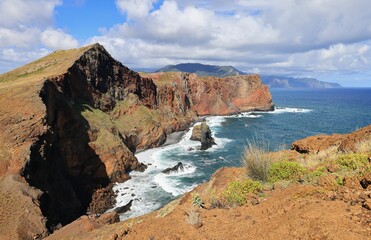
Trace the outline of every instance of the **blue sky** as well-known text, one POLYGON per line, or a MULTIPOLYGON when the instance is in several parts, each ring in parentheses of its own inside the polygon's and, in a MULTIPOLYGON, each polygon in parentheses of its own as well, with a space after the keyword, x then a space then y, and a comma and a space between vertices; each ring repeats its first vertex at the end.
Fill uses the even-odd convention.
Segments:
POLYGON ((314 0, 308 1, 286 0, 162 0, 6 0, 0 0, 0 73, 5 72, 41 57, 55 50, 79 47, 96 42, 100 43, 117 59, 130 68, 146 68, 155 69, 166 65, 187 62, 196 62, 219 65, 232 65, 243 71, 249 72, 300 77, 315 77, 321 80, 340 83, 345 86, 371 87, 371 2, 367 0, 314 0))
POLYGON ((118 11, 114 1, 94 0, 77 1, 75 0, 69 0, 67 1, 63 1, 63 4, 56 7, 55 10, 54 21, 57 28, 63 29, 81 42, 89 38, 100 34, 100 29, 105 28, 107 29, 116 24, 121 23, 125 20, 125 16, 118 11))

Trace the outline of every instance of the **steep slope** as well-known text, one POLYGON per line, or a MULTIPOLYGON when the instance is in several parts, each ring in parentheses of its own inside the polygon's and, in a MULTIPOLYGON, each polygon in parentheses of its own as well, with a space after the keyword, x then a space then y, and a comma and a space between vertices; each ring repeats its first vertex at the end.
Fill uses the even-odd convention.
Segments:
MULTIPOLYGON (((128 180, 127 172, 133 170, 144 170, 144 166, 140 164, 125 144, 127 140, 126 135, 114 127, 101 129, 96 127, 95 118, 84 117, 85 113, 93 109, 102 115, 106 112, 113 110, 117 103, 123 100, 130 94, 135 94, 143 106, 156 107, 156 87, 150 79, 144 79, 115 60, 106 52, 102 46, 96 44, 81 49, 56 52, 42 59, 9 73, 1 75, 0 98, 2 105, 0 109, 1 147, 8 152, 8 157, 1 159, 2 172, 6 174, 19 175, 24 177, 19 179, 20 184, 33 186, 43 192, 34 198, 36 208, 41 208, 43 215, 47 217, 47 228, 52 229, 59 224, 65 224, 75 219, 85 212, 91 200, 91 196, 96 189, 107 186, 111 182, 128 180), (109 138, 111 142, 100 141, 101 138, 109 138)), ((34 217, 30 214, 21 221, 33 226, 34 217)), ((16 229, 19 222, 11 223, 16 229)), ((18 233, 9 231, 12 237, 18 233)), ((29 195, 26 190, 25 197, 29 195)))
POLYGON ((168 133, 185 129, 200 115, 209 114, 225 114, 254 109, 270 109, 272 105, 270 93, 257 77, 246 77, 239 79, 199 79, 194 75, 185 74, 167 75, 154 81, 147 77, 142 77, 113 59, 99 43, 82 48, 55 52, 41 59, 10 72, 0 75, 0 194, 8 198, 1 197, 0 228, 6 239, 26 239, 44 237, 51 231, 72 221, 88 211, 102 212, 109 206, 97 207, 96 199, 101 199, 95 195, 108 193, 111 183, 128 180, 130 170, 142 171, 147 167, 137 161, 134 155, 136 150, 158 146, 164 143, 168 133), (221 102, 216 109, 210 108, 213 100, 221 102), (223 91, 224 87, 234 87, 235 91, 223 91), (208 96, 207 101, 203 101, 203 95, 208 96), (28 209, 23 212, 20 208, 28 209), (217 99, 210 96, 217 95, 217 99), (243 86, 241 91, 236 90, 243 86))
POLYGON ((184 92, 187 92, 187 100, 190 104, 192 109, 199 115, 224 115, 233 114, 246 111, 261 110, 272 110, 273 108, 272 97, 267 86, 263 85, 258 75, 251 75, 233 76, 224 78, 212 77, 200 77, 195 74, 172 72, 167 73, 141 74, 144 76, 152 78, 159 88, 164 85, 168 86, 169 84, 177 88, 182 88, 184 92))

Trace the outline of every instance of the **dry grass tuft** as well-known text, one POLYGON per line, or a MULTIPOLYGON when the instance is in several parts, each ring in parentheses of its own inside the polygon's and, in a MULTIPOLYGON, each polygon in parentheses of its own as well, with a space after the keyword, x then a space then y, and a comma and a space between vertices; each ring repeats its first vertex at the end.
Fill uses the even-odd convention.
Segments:
POLYGON ((192 225, 197 228, 200 228, 202 225, 201 217, 200 216, 199 212, 198 212, 193 209, 190 210, 186 212, 187 216, 186 220, 188 224, 192 225))
POLYGON ((270 154, 268 154, 269 148, 267 141, 254 139, 252 141, 248 141, 248 143, 244 151, 242 161, 243 166, 246 168, 249 177, 253 179, 259 180, 264 182, 268 181, 268 175, 269 169, 271 165, 275 158, 270 154))
POLYGON ((328 149, 321 151, 317 153, 311 154, 307 156, 299 162, 303 165, 303 166, 308 168, 312 168, 318 165, 319 163, 327 161, 332 161, 338 158, 339 154, 340 154, 338 151, 338 146, 332 146, 334 147, 329 147, 328 149))
POLYGON ((371 153, 371 139, 367 139, 367 140, 362 141, 356 144, 356 152, 359 153, 371 153))

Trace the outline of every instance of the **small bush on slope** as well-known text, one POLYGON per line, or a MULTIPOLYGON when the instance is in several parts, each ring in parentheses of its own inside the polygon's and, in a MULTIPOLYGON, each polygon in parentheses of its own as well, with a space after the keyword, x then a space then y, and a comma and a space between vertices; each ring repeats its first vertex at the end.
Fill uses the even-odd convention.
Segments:
POLYGON ((262 186, 260 182, 249 179, 246 180, 242 182, 238 181, 233 181, 229 183, 228 187, 224 190, 223 195, 228 205, 236 205, 240 206, 245 205, 247 201, 245 196, 249 193, 255 193, 255 194, 261 191, 262 190, 262 186))
POLYGON ((300 164, 296 162, 284 161, 280 161, 278 162, 272 163, 268 173, 268 178, 269 182, 273 183, 282 180, 292 180, 299 177, 301 175, 305 172, 305 168, 300 165, 300 164))
POLYGON ((203 208, 205 207, 204 203, 202 199, 199 194, 192 194, 192 205, 196 207, 203 208))
POLYGON ((358 170, 364 167, 369 163, 367 154, 360 154, 353 153, 349 154, 343 155, 337 158, 335 162, 340 165, 343 169, 344 170, 358 170))

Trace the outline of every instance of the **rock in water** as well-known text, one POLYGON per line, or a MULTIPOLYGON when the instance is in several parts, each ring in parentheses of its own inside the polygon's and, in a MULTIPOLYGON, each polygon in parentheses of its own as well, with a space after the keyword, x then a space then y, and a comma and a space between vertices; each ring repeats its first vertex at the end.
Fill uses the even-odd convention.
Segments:
POLYGON ((194 126, 190 140, 199 141, 201 142, 201 150, 206 150, 211 147, 211 146, 216 144, 212 136, 211 130, 210 129, 208 125, 204 122, 202 122, 201 125, 194 126))
POLYGON ((130 210, 132 205, 133 200, 130 200, 127 204, 119 207, 116 207, 113 211, 119 214, 122 214, 130 210))
POLYGON ((182 162, 179 162, 178 164, 173 167, 169 168, 167 168, 161 172, 165 174, 170 174, 174 172, 178 172, 179 170, 183 171, 184 170, 184 166, 183 166, 182 162))

